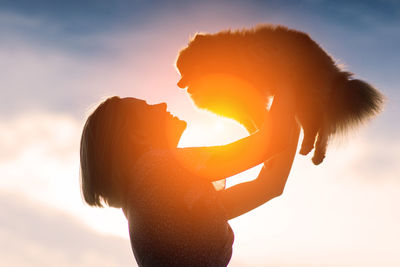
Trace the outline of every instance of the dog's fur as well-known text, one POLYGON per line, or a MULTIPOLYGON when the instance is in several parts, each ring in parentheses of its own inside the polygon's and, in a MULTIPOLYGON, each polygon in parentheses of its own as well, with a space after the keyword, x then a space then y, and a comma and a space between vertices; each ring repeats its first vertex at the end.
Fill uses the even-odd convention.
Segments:
POLYGON ((274 95, 280 90, 293 90, 296 98, 296 116, 304 131, 304 137, 300 153, 306 155, 315 147, 313 161, 315 165, 323 162, 329 137, 338 133, 343 133, 365 121, 380 111, 383 104, 383 97, 379 91, 364 81, 352 78, 353 74, 342 70, 326 52, 305 33, 287 28, 283 26, 261 25, 254 28, 235 31, 225 31, 214 34, 197 34, 179 54, 176 65, 182 77, 177 86, 187 88, 197 106, 204 108, 221 115, 233 118, 241 123, 251 132, 261 125, 266 105, 270 97, 274 95), (232 83, 229 88, 221 86, 217 88, 212 87, 204 88, 196 86, 196 81, 207 79, 213 75, 223 75, 232 77, 250 85, 245 89, 238 83, 232 83))

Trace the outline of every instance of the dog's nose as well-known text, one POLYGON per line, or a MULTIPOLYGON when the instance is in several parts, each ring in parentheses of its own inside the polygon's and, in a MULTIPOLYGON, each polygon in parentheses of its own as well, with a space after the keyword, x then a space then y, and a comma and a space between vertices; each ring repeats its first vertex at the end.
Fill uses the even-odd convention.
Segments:
POLYGON ((185 81, 183 77, 178 81, 178 84, 177 82, 178 87, 183 89, 187 87, 186 81, 185 81))

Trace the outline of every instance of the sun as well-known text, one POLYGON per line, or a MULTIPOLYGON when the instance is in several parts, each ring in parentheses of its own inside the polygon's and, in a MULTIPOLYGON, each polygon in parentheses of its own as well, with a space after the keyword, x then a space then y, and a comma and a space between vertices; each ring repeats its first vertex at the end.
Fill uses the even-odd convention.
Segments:
MULTIPOLYGON (((242 125, 235 121, 203 110, 198 110, 198 116, 189 123, 187 128, 183 134, 179 143, 178 147, 188 147, 209 146, 222 145, 227 144, 248 136, 248 133, 242 125)), ((262 166, 260 165, 246 171, 231 177, 226 182, 226 188, 236 184, 252 180, 256 178, 262 166)))
POLYGON ((224 130, 224 122, 221 120, 217 120, 219 121, 215 122, 214 127, 215 131, 219 133, 223 132, 224 130))
POLYGON ((235 121, 203 110, 198 110, 196 118, 190 120, 186 129, 182 136, 178 146, 181 147, 190 147, 222 145, 235 141, 248 135, 244 127, 235 121))

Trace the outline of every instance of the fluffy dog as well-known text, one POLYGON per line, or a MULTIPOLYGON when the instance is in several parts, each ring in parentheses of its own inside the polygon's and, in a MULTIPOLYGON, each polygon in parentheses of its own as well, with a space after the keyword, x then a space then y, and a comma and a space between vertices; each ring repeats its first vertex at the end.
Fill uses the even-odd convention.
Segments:
POLYGON ((254 28, 235 31, 228 30, 213 34, 197 34, 179 54, 175 65, 182 76, 177 85, 182 88, 188 87, 188 92, 197 106, 236 120, 245 126, 249 132, 253 132, 261 125, 266 105, 279 90, 292 90, 296 98, 296 118, 303 128, 304 134, 300 154, 306 155, 316 146, 312 160, 315 165, 320 164, 324 159, 329 138, 338 133, 345 133, 350 129, 366 121, 381 110, 383 103, 383 95, 370 84, 358 79, 353 79, 353 74, 342 70, 324 50, 305 33, 282 26, 261 25, 254 28))

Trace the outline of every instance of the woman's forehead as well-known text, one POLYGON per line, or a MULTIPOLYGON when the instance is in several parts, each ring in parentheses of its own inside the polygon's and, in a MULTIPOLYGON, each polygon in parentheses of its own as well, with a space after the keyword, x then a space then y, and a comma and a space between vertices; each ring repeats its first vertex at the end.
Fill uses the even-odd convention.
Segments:
POLYGON ((145 100, 139 99, 132 97, 127 97, 122 99, 126 104, 131 105, 137 107, 142 107, 149 106, 145 100))

